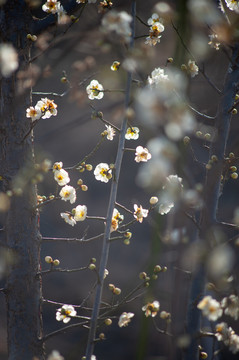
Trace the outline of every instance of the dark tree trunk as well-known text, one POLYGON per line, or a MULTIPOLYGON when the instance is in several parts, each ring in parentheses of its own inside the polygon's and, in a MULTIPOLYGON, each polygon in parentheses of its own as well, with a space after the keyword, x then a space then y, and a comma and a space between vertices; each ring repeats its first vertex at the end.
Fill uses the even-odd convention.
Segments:
MULTIPOLYGON (((17 84, 16 73, 10 77, 0 79, 0 93, 1 99, 0 114, 0 142, 1 150, 0 165, 4 191, 11 190, 13 194, 7 216, 5 230, 5 237, 7 246, 12 257, 12 264, 9 270, 6 288, 8 340, 9 360, 23 360, 43 359, 43 347, 39 340, 42 336, 41 319, 41 286, 40 279, 37 274, 39 270, 40 238, 38 223, 38 215, 35 209, 36 201, 36 188, 32 181, 31 176, 34 165, 34 156, 33 143, 31 137, 23 138, 29 129, 30 123, 26 115, 26 109, 29 105, 29 91, 19 97, 16 92, 17 84)), ((19 55, 19 65, 22 69, 26 65, 28 49, 26 36, 32 20, 31 15, 24 1, 16 0, 9 0, 0 9, 1 42, 12 43, 19 55)))

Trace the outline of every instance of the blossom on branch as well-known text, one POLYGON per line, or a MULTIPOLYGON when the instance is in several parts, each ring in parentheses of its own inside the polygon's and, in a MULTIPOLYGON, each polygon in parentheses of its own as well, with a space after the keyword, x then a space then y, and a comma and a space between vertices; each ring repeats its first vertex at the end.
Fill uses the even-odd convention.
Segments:
POLYGON ((97 165, 94 171, 95 179, 106 183, 112 178, 112 171, 107 163, 101 163, 97 165))
POLYGON ((69 305, 63 305, 61 308, 57 309, 56 318, 57 321, 63 321, 64 323, 68 323, 71 319, 71 318, 76 316, 77 313, 76 312, 73 306, 69 305))
POLYGON ((57 181, 58 185, 63 186, 70 182, 70 178, 69 177, 68 172, 63 169, 59 169, 61 170, 55 170, 54 173, 54 179, 57 181))
POLYGON ((110 231, 112 232, 117 230, 118 228, 119 223, 120 223, 124 220, 124 216, 120 214, 118 210, 115 208, 113 212, 112 220, 111 223, 111 227, 110 231))
POLYGON ((192 78, 196 76, 197 74, 198 76, 199 69, 195 62, 195 61, 190 60, 188 61, 187 70, 189 74, 190 74, 192 78))
POLYGON ((26 112, 26 116, 27 118, 31 118, 33 122, 34 121, 40 119, 40 118, 42 115, 41 109, 37 108, 30 106, 31 107, 27 108, 26 112))
POLYGON ((147 148, 143 148, 142 146, 138 146, 136 149, 135 158, 135 160, 137 163, 142 162, 146 162, 151 159, 151 155, 148 150, 147 148))
POLYGON ((223 312, 223 311, 219 302, 211 297, 212 296, 205 296, 199 303, 197 306, 198 309, 202 310, 202 312, 203 316, 207 317, 209 321, 215 321, 222 316, 223 312))
POLYGON ((87 207, 84 205, 78 205, 77 207, 72 210, 72 214, 74 215, 74 220, 77 221, 84 221, 86 219, 87 213, 87 207))
POLYGON ((56 14, 58 10, 58 6, 60 6, 60 2, 56 0, 47 0, 45 4, 42 5, 42 10, 45 12, 49 13, 56 14))
POLYGON ((149 36, 146 39, 145 44, 152 46, 154 46, 158 43, 160 42, 161 35, 159 34, 164 31, 164 27, 162 23, 160 22, 154 22, 150 28, 149 32, 149 36))
POLYGON ((92 80, 88 86, 86 87, 86 91, 90 100, 98 99, 99 100, 103 98, 104 94, 104 90, 102 85, 96 80, 92 80))
POLYGON ((57 114, 57 106, 54 102, 54 100, 51 100, 47 98, 42 98, 42 99, 38 101, 35 107, 35 109, 39 110, 41 111, 43 116, 41 117, 44 119, 49 118, 52 116, 56 116, 57 114))
POLYGON ((128 128, 127 128, 125 136, 125 139, 130 140, 137 140, 139 137, 139 128, 137 127, 130 127, 128 128))
POLYGON ((148 211, 147 209, 143 209, 141 205, 140 204, 139 208, 137 204, 134 204, 134 215, 135 219, 141 223, 143 222, 143 218, 146 218, 148 215, 148 211))
POLYGON ((106 126, 107 139, 111 141, 112 141, 115 135, 115 130, 112 126, 108 125, 104 125, 106 126))
POLYGON ((128 325, 131 320, 132 317, 134 317, 134 313, 129 312, 127 313, 128 312, 124 312, 120 315, 118 323, 119 328, 120 327, 124 327, 128 325))
POLYGON ((235 13, 239 13, 239 1, 235 0, 225 0, 227 7, 231 10, 237 12, 235 13))
POLYGON ((67 201, 69 200, 71 204, 75 203, 76 199, 76 191, 74 187, 68 185, 64 186, 61 190, 59 195, 60 195, 62 200, 67 201))
POLYGON ((64 220, 64 221, 72 226, 74 226, 76 224, 76 220, 74 218, 72 214, 68 213, 62 213, 60 214, 61 216, 64 220))
POLYGON ((154 317, 156 316, 158 312, 160 307, 160 303, 157 301, 155 301, 151 303, 147 303, 144 307, 143 305, 142 310, 143 311, 145 312, 145 316, 147 317, 149 316, 154 317))

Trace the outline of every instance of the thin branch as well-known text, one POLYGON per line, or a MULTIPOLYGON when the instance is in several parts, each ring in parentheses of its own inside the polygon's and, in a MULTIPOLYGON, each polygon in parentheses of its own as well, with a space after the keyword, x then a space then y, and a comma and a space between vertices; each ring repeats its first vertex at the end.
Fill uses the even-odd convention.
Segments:
MULTIPOLYGON (((90 327, 86 351, 86 360, 90 360, 92 355, 93 355, 94 343, 97 325, 97 321, 99 313, 102 295, 104 276, 105 269, 107 264, 110 244, 109 240, 110 238, 111 222, 117 194, 119 178, 124 151, 125 138, 125 134, 127 129, 127 117, 125 117, 122 124, 119 140, 117 153, 115 165, 115 177, 111 184, 111 190, 108 209, 107 214, 107 218, 104 237, 103 242, 99 272, 99 283, 97 284, 94 304, 92 314, 90 327)), ((125 108, 128 108, 130 103, 130 96, 131 90, 132 74, 128 71, 127 78, 126 92, 125 103, 125 108)), ((132 16, 133 20, 132 25, 132 32, 130 44, 130 48, 133 49, 134 39, 134 35, 136 8, 136 2, 137 1, 133 0, 132 5, 132 16)))
POLYGON ((129 210, 129 209, 122 205, 117 202, 114 204, 119 207, 125 211, 131 214, 132 216, 133 212, 134 211, 129 210))
POLYGON ((36 274, 38 275, 42 275, 58 272, 70 273, 77 272, 89 269, 89 267, 87 266, 84 267, 72 269, 68 269, 54 268, 48 270, 44 270, 36 274))
POLYGON ((68 94, 70 90, 71 89, 67 89, 66 91, 61 94, 53 92, 41 92, 35 91, 31 93, 34 95, 50 96, 61 97, 62 97, 68 94))
POLYGON ((89 324, 89 321, 83 321, 85 322, 81 322, 76 324, 72 324, 63 328, 59 330, 54 331, 46 335, 41 339, 39 340, 43 343, 47 341, 51 338, 60 334, 64 333, 69 330, 73 328, 74 328, 85 325, 89 324))
POLYGON ((79 239, 80 238, 64 238, 48 237, 42 237, 42 240, 45 241, 51 241, 68 242, 87 242, 91 241, 96 240, 104 236, 104 233, 102 233, 100 234, 90 238, 86 239, 83 237, 79 239))

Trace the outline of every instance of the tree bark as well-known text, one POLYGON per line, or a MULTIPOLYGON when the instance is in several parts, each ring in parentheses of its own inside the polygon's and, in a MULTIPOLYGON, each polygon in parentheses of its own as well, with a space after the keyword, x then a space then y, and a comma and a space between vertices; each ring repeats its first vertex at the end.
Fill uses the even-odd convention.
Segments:
MULTIPOLYGON (((17 82, 16 73, 11 76, 0 80, 0 93, 1 99, 0 114, 0 142, 1 146, 0 163, 1 174, 3 178, 3 191, 12 191, 10 206, 7 215, 5 229, 5 240, 11 256, 12 264, 9 270, 5 291, 7 306, 7 324, 9 360, 23 360, 44 359, 43 348, 40 339, 42 335, 41 316, 41 280, 38 275, 40 260, 40 236, 38 222, 38 215, 35 209, 36 201, 36 188, 32 181, 31 174, 34 167, 34 150, 31 136, 24 138, 30 126, 29 120, 26 116, 26 109, 29 105, 29 91, 20 97, 16 94, 17 82)), ((8 0, 5 5, 0 8, 1 42, 12 43, 19 55, 19 67, 23 68, 26 64, 28 47, 26 36, 29 31, 32 19, 31 15, 24 1, 16 0, 8 0)))

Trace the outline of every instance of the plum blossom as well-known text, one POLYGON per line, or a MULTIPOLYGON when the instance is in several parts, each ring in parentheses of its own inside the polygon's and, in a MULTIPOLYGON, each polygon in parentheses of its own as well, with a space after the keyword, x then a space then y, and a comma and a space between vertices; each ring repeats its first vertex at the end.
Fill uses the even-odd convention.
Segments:
POLYGON ((69 305, 63 305, 61 308, 57 309, 56 318, 57 321, 63 321, 64 323, 68 323, 71 319, 71 318, 76 316, 77 313, 76 312, 73 306, 69 305))
POLYGON ((47 360, 64 360, 64 357, 60 355, 60 354, 57 350, 53 350, 49 356, 48 355, 47 360))
POLYGON ((47 0, 42 6, 42 10, 45 12, 49 13, 56 14, 58 10, 58 6, 60 6, 60 2, 56 0, 47 0))
POLYGON ((205 296, 199 303, 197 306, 198 309, 202 310, 202 312, 203 316, 207 317, 209 321, 215 321, 222 316, 223 312, 223 311, 219 302, 211 297, 212 296, 205 296))
POLYGON ((146 312, 145 313, 145 316, 148 317, 148 316, 155 317, 157 314, 160 308, 160 303, 157 301, 155 301, 151 303, 148 303, 142 307, 142 311, 146 312))
POLYGON ((72 212, 74 216, 74 220, 77 221, 84 221, 86 219, 87 213, 87 207, 84 205, 78 205, 77 207, 72 210, 72 212))
POLYGON ((192 78, 196 76, 197 74, 198 76, 199 69, 198 67, 195 63, 195 61, 189 60, 187 66, 187 70, 189 74, 190 74, 192 78))
POLYGON ((142 146, 138 146, 136 149, 135 158, 135 160, 137 163, 142 162, 146 162, 152 158, 150 157, 152 157, 147 148, 143 148, 142 146))
POLYGON ((70 178, 69 177, 68 172, 63 169, 59 169, 61 170, 55 170, 54 173, 54 179, 57 181, 58 185, 63 186, 70 182, 70 178))
POLYGON ((146 38, 145 44, 147 44, 151 46, 155 46, 156 44, 160 42, 161 35, 159 34, 164 31, 164 27, 162 23, 160 22, 154 22, 150 28, 149 32, 149 36, 147 37, 146 38))
POLYGON ((115 130, 112 126, 108 125, 104 125, 106 126, 107 138, 108 140, 112 141, 115 135, 115 130))
POLYGON ((224 307, 224 312, 227 316, 228 315, 235 319, 233 320, 238 320, 239 316, 239 297, 233 294, 228 297, 223 298, 222 302, 221 300, 221 305, 223 309, 224 307))
POLYGON ((64 221, 72 226, 76 225, 76 220, 75 220, 73 215, 69 213, 65 213, 67 212, 59 214, 61 215, 61 216, 64 220, 64 221))
POLYGON ((231 10, 237 12, 235 13, 239 13, 239 1, 235 0, 225 0, 227 7, 231 10))
POLYGON ((109 12, 103 17, 102 24, 103 30, 107 33, 115 32, 121 38, 126 42, 130 41, 131 32, 131 28, 132 16, 128 14, 128 13, 124 11, 118 12, 114 10, 113 10, 109 12))
POLYGON ((139 208, 137 204, 134 204, 134 218, 141 223, 143 222, 143 218, 146 218, 148 215, 148 211, 147 209, 143 209, 141 205, 140 204, 139 208))
POLYGON ((0 44, 0 73, 1 73, 3 77, 9 77, 18 67, 18 55, 15 49, 11 43, 4 43, 0 44))
POLYGON ((76 191, 74 187, 67 185, 65 185, 61 190, 59 195, 60 195, 62 200, 67 201, 69 200, 72 205, 76 200, 76 191))
POLYGON ((169 79, 168 75, 164 73, 164 69, 160 68, 155 68, 151 73, 151 77, 149 76, 147 80, 149 85, 152 86, 157 86, 157 84, 167 81, 169 81, 169 79))
POLYGON ((111 225, 111 229, 110 231, 112 232, 117 230, 118 228, 119 223, 120 223, 124 220, 124 216, 120 214, 120 212, 115 208, 113 211, 113 213, 111 225))
POLYGON ((137 127, 130 127, 128 128, 127 128, 125 136, 125 139, 130 140, 137 140, 139 137, 139 128, 137 127))
POLYGON ((86 87, 86 91, 88 95, 88 98, 91 100, 97 99, 98 100, 102 99, 104 95, 104 89, 102 85, 96 80, 92 80, 88 86, 86 87))
POLYGON ((63 163, 61 162, 55 162, 53 165, 53 172, 61 170, 63 167, 63 163))
POLYGON ((106 183, 112 178, 112 171, 107 163, 101 163, 97 165, 94 171, 95 179, 106 183))
POLYGON ((129 312, 127 313, 128 312, 124 312, 120 315, 118 323, 119 328, 120 327, 124 327, 128 325, 131 320, 132 317, 134 317, 134 313, 129 312))
POLYGON ((28 107, 30 108, 27 108, 26 112, 26 116, 27 118, 31 118, 33 122, 34 121, 40 119, 40 118, 42 115, 42 113, 40 109, 38 108, 36 108, 32 106, 28 107))

